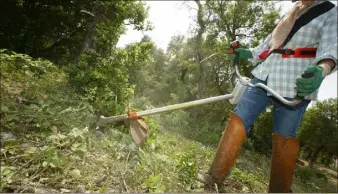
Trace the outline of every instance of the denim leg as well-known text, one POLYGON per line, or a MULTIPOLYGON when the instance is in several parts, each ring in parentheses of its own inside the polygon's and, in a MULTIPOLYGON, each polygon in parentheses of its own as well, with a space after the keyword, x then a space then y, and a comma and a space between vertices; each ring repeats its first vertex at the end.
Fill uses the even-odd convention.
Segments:
MULTIPOLYGON (((274 98, 273 103, 274 118, 273 125, 273 133, 277 133, 284 137, 296 137, 296 132, 303 118, 306 109, 308 105, 311 101, 309 100, 304 100, 299 104, 294 107, 291 107, 283 104, 275 99, 274 98)), ((289 98, 285 98, 289 100, 293 100, 295 99, 289 98)))
MULTIPOLYGON (((267 106, 270 103, 271 99, 267 94, 267 93, 263 88, 248 87, 243 94, 240 99, 236 106, 234 111, 242 120, 244 122, 245 128, 247 135, 249 134, 254 122, 259 115, 267 106)), ((254 77, 251 81, 252 84, 259 83, 267 84, 266 83, 266 82, 258 79, 254 77)))

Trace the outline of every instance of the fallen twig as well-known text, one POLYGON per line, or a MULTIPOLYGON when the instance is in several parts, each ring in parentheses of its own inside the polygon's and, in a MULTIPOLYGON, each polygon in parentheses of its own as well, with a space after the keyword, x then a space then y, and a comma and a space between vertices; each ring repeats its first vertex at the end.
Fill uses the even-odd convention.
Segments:
POLYGON ((202 175, 200 174, 198 174, 196 180, 200 182, 205 184, 206 183, 202 175))
POLYGON ((37 172, 33 175, 32 175, 28 181, 29 182, 35 178, 39 176, 37 175, 39 175, 44 172, 47 168, 42 169, 40 172, 37 172))
POLYGON ((24 164, 13 173, 13 175, 15 175, 19 173, 19 171, 20 173, 22 169, 26 167, 29 163, 33 161, 33 159, 30 160, 24 164))
POLYGON ((18 155, 16 156, 11 157, 7 158, 6 156, 7 161, 8 160, 20 158, 28 155, 18 155))
POLYGON ((214 184, 216 192, 217 193, 219 193, 218 187, 216 183, 214 184))
POLYGON ((127 187, 127 185, 124 179, 123 180, 124 189, 125 189, 128 194, 129 192, 129 191, 127 187))
POLYGON ((131 151, 129 151, 127 157, 126 162, 125 169, 123 173, 123 177, 127 171, 128 165, 128 161, 131 151))

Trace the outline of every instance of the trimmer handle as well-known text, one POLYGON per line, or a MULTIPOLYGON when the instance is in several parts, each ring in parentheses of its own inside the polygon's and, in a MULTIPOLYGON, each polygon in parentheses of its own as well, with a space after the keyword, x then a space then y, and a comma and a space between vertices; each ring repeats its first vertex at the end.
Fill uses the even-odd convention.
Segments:
POLYGON ((238 40, 236 40, 230 43, 229 53, 231 54, 235 54, 235 57, 233 59, 233 65, 236 66, 236 65, 239 61, 239 54, 234 51, 236 50, 234 49, 239 48, 240 45, 238 40))
POLYGON ((308 72, 310 73, 304 73, 300 76, 303 78, 309 78, 313 76, 314 76, 313 72, 308 72))
MULTIPOLYGON (((311 72, 309 73, 304 73, 300 76, 303 78, 309 78, 315 75, 311 72)), ((300 99, 304 99, 304 96, 300 96, 297 94, 296 98, 300 99)))
POLYGON ((232 42, 231 41, 230 46, 229 53, 231 54, 235 54, 235 48, 239 48, 239 42, 240 41, 236 40, 232 42))

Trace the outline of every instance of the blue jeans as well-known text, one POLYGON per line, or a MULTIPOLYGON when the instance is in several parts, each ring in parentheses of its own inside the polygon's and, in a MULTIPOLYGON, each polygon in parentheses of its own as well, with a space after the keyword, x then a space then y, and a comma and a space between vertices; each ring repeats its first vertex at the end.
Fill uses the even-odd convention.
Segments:
MULTIPOLYGON (((236 106, 234 112, 241 118, 244 123, 247 135, 249 134, 253 125, 255 120, 266 107, 272 102, 273 108, 274 117, 273 124, 273 133, 278 133, 284 137, 296 137, 296 132, 303 118, 305 110, 310 102, 310 100, 304 100, 299 104, 293 107, 288 106, 283 104, 273 97, 267 95, 267 93, 264 89, 260 88, 248 87, 243 94, 236 106)), ((261 83, 266 84, 266 82, 253 77, 250 83, 261 83)), ((294 98, 285 98, 292 101, 294 98)))

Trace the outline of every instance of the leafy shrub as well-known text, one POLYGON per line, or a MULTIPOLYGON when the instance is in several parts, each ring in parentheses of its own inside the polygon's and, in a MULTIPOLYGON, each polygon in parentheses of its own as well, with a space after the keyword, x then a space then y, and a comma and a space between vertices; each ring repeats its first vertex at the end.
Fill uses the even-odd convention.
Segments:
POLYGON ((194 189, 194 188, 196 185, 196 181, 195 181, 198 174, 198 167, 196 157, 196 153, 192 150, 188 151, 187 149, 186 152, 177 154, 176 156, 178 172, 178 177, 180 181, 183 185, 186 185, 187 189, 194 189))
POLYGON ((129 82, 130 77, 129 72, 133 69, 135 65, 145 60, 149 57, 148 52, 152 45, 152 43, 137 43, 129 45, 126 49, 114 49, 109 57, 102 57, 93 52, 88 51, 87 53, 82 55, 81 60, 77 63, 71 64, 65 69, 69 76, 70 83, 76 90, 79 94, 84 96, 87 101, 98 111, 103 115, 108 115, 121 114, 134 94, 134 88, 136 87, 129 82))
POLYGON ((69 152, 78 157, 82 155, 86 150, 84 138, 79 138, 76 134, 76 127, 83 128, 87 125, 84 121, 88 119, 92 111, 91 106, 80 98, 78 95, 74 95, 73 91, 68 85, 68 75, 53 64, 46 60, 38 59, 32 59, 29 55, 19 54, 5 50, 0 51, 1 63, 1 106, 0 115, 2 132, 9 132, 17 137, 14 144, 7 144, 1 145, 1 155, 6 157, 2 162, 6 168, 2 169, 4 173, 2 178, 8 184, 2 184, 2 189, 8 188, 10 184, 28 184, 28 182, 33 181, 42 174, 50 172, 57 173, 68 171, 67 166, 69 163, 69 152), (9 170, 16 170, 11 177, 9 170), (21 148, 23 144, 28 144, 28 148, 21 148), (18 160, 14 158, 17 154, 20 156, 18 160), (34 143, 38 144, 35 146, 31 145, 34 143))
POLYGON ((0 171, 0 191, 4 191, 2 190, 7 187, 7 186, 13 182, 13 172, 15 169, 15 168, 10 166, 6 166, 3 164, 1 164, 0 171))
POLYGON ((153 193, 162 193, 166 191, 166 188, 164 184, 163 183, 163 175, 161 174, 156 175, 152 174, 150 174, 148 178, 145 182, 146 190, 146 192, 153 193))
POLYGON ((83 125, 82 120, 88 117, 92 110, 91 106, 76 95, 74 95, 73 90, 67 86, 68 82, 68 78, 66 74, 48 61, 39 59, 34 60, 27 55, 19 54, 5 50, 1 50, 0 55, 2 63, 1 92, 2 96, 1 107, 1 123, 5 130, 15 131, 21 133, 28 130, 51 131, 52 126, 60 130, 77 125, 83 125))
POLYGON ((328 180, 327 179, 326 175, 318 170, 314 169, 315 168, 302 167, 298 167, 297 166, 295 175, 302 183, 306 183, 310 181, 309 180, 317 178, 320 179, 328 180))

